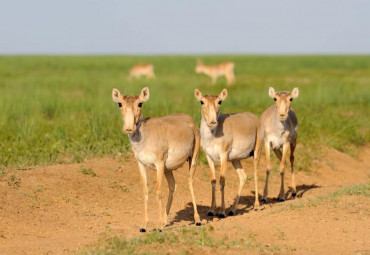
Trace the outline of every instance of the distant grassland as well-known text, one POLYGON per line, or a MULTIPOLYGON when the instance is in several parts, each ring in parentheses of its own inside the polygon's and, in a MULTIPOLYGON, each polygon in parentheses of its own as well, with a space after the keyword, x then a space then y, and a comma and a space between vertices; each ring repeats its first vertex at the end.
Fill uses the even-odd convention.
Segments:
MULTIPOLYGON (((160 116, 180 112, 191 114, 199 124, 200 118, 200 105, 193 96, 194 89, 198 88, 205 94, 217 94, 227 85, 224 78, 219 79, 216 85, 212 87, 210 78, 194 73, 197 56, 81 56, 1 56, 0 61, 0 167, 23 167, 64 162, 78 162, 88 158, 106 155, 113 156, 130 150, 128 138, 122 131, 122 122, 117 104, 112 102, 111 95, 112 88, 117 88, 124 94, 138 94, 143 86, 150 87, 150 100, 143 105, 143 116, 160 116), (157 78, 154 80, 127 80, 128 69, 134 64, 143 62, 154 63, 157 78)), ((290 90, 294 87, 300 87, 300 96, 293 103, 300 124, 298 141, 301 145, 296 156, 297 161, 306 162, 297 168, 305 168, 318 150, 318 145, 322 144, 333 147, 350 154, 356 154, 358 146, 370 143, 370 56, 208 56, 203 58, 206 65, 228 60, 235 62, 236 84, 228 88, 229 96, 222 106, 223 113, 249 111, 259 115, 274 102, 268 96, 268 86, 274 86, 276 90, 290 90)))

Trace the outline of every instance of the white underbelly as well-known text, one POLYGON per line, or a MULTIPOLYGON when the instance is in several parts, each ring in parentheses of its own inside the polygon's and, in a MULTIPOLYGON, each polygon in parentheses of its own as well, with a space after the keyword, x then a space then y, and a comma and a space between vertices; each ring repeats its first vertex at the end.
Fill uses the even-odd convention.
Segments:
MULTIPOLYGON (((165 160, 165 169, 170 170, 174 170, 180 167, 186 162, 188 158, 192 156, 192 147, 190 146, 188 147, 184 147, 169 151, 166 159, 165 160)), ((155 153, 147 152, 141 152, 137 154, 137 160, 145 166, 145 167, 156 170, 156 164, 158 160, 156 155, 155 153)))
POLYGON ((275 149, 280 149, 284 144, 286 140, 287 139, 281 136, 279 138, 278 136, 270 135, 268 138, 269 143, 271 143, 272 148, 275 149))
POLYGON ((191 157, 193 152, 192 147, 192 146, 187 146, 180 148, 180 147, 175 150, 173 150, 169 151, 167 158, 165 162, 165 166, 167 170, 174 170, 180 167, 191 157))
POLYGON ((214 161, 219 162, 220 160, 221 148, 218 146, 210 146, 205 148, 204 149, 204 150, 209 157, 214 161))
POLYGON ((244 149, 231 148, 233 149, 229 152, 228 159, 229 160, 231 161, 232 160, 244 159, 249 157, 251 152, 254 149, 252 148, 242 148, 244 149))
POLYGON ((155 164, 157 160, 155 154, 146 152, 141 152, 137 154, 137 160, 146 167, 152 169, 156 170, 156 166, 155 164))
MULTIPOLYGON (((248 158, 253 148, 244 148, 242 149, 232 148, 228 154, 228 161, 242 159, 248 158)), ((208 147, 205 151, 210 158, 214 161, 218 162, 222 159, 219 158, 222 153, 220 149, 221 148, 213 147, 208 147)))

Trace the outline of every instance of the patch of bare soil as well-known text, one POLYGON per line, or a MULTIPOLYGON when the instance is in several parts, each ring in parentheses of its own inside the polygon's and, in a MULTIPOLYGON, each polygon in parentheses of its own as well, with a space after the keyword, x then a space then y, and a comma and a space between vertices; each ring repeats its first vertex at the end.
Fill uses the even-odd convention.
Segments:
MULTIPOLYGON (((64 254, 78 251, 86 246, 115 235, 128 237, 140 235, 139 230, 142 219, 143 203, 142 192, 138 169, 134 158, 130 157, 126 162, 119 162, 110 158, 95 159, 81 164, 56 165, 14 172, 13 176, 7 175, 0 178, 0 254, 64 254)), ((363 196, 340 196, 335 202, 325 201, 316 204, 312 204, 317 196, 328 195, 344 186, 368 182, 370 175, 370 148, 365 146, 357 160, 333 149, 328 149, 325 157, 314 165, 310 171, 301 171, 296 174, 298 197, 292 200, 289 190, 291 174, 288 167, 286 173, 286 188, 288 200, 278 204, 274 198, 279 194, 280 175, 276 171, 271 174, 269 201, 262 211, 254 211, 252 207, 254 200, 252 159, 247 159, 243 163, 248 175, 247 185, 243 190, 237 215, 221 219, 206 216, 211 201, 211 188, 207 166, 198 166, 195 176, 194 186, 200 215, 206 225, 214 227, 213 236, 234 238, 248 235, 253 237, 259 249, 250 248, 251 253, 312 254, 370 254, 370 198, 363 196)), ((170 215, 170 228, 193 226, 193 212, 187 180, 187 167, 185 166, 174 172, 177 187, 170 215)), ((154 171, 148 169, 149 199, 149 220, 148 230, 155 229, 158 215, 155 193, 156 176, 154 171)), ((236 254, 242 251, 236 247, 219 250, 214 248, 177 246, 167 247, 157 247, 160 251, 167 248, 174 252, 186 251, 193 253, 213 254, 218 253, 236 254)), ((226 198, 227 205, 231 206, 239 183, 237 175, 230 164, 227 175, 226 198)), ((262 194, 265 174, 265 162, 261 159, 259 175, 259 193, 262 194)), ((167 183, 162 189, 167 196, 167 183)), ((221 197, 217 192, 218 206, 221 197)))

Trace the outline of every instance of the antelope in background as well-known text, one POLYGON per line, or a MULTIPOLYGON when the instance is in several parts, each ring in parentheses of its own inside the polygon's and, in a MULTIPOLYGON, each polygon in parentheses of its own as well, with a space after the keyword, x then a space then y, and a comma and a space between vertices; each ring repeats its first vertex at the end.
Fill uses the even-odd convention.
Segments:
POLYGON ((201 138, 201 148, 205 151, 210 170, 212 193, 212 200, 210 209, 207 215, 214 216, 216 207, 215 192, 216 185, 215 166, 214 161, 221 161, 221 168, 219 181, 221 193, 221 205, 219 217, 223 218, 226 217, 225 210, 225 198, 224 194, 226 170, 227 170, 227 162, 231 161, 239 177, 239 188, 233 205, 228 214, 233 215, 236 213, 242 188, 245 184, 246 180, 246 175, 240 161, 251 156, 254 157, 255 207, 257 210, 259 206, 257 180, 257 171, 258 163, 262 141, 260 131, 260 123, 258 117, 251 113, 246 112, 231 114, 220 114, 220 108, 221 104, 227 97, 228 93, 225 88, 219 95, 204 95, 196 88, 194 93, 195 97, 201 104, 201 109, 202 117, 200 126, 201 138))
POLYGON ((197 226, 201 225, 200 218, 198 214, 193 188, 193 177, 199 152, 200 136, 199 131, 195 122, 189 115, 183 114, 174 114, 163 117, 155 118, 142 118, 142 104, 149 99, 149 90, 146 86, 142 90, 139 96, 122 96, 118 89, 113 89, 112 94, 113 101, 118 103, 124 124, 123 127, 124 132, 128 134, 133 152, 138 162, 143 188, 144 198, 144 218, 140 232, 146 232, 148 219, 147 206, 148 196, 146 167, 157 171, 157 185, 156 192, 159 209, 158 231, 161 230, 167 223, 169 213, 172 202, 174 192, 176 188, 175 180, 172 171, 182 166, 187 161, 189 161, 189 172, 188 179, 194 210, 194 218, 197 226), (163 176, 165 176, 168 183, 169 193, 166 209, 163 217, 162 212, 162 191, 161 191, 163 176))
POLYGON ((197 73, 203 73, 211 77, 212 79, 212 84, 216 83, 218 77, 225 76, 227 81, 227 84, 230 85, 235 83, 234 67, 234 63, 232 62, 224 62, 209 66, 205 65, 204 64, 202 60, 197 60, 197 65, 195 71, 197 73))
POLYGON ((150 78, 155 78, 154 70, 154 66, 151 64, 137 64, 131 68, 129 74, 128 79, 130 79, 134 77, 137 78, 141 78, 139 77, 144 76, 149 79, 150 78))
POLYGON ((268 188, 268 183, 271 169, 270 154, 270 149, 271 147, 280 161, 279 169, 281 177, 281 186, 279 195, 277 199, 279 201, 285 201, 284 182, 285 163, 289 148, 290 150, 290 158, 292 177, 292 197, 296 197, 296 186, 294 176, 294 151, 296 146, 298 126, 298 123, 296 115, 293 109, 291 109, 291 103, 293 99, 298 97, 299 93, 298 88, 294 88, 292 92, 275 92, 274 88, 270 87, 269 90, 269 96, 275 100, 275 104, 268 108, 261 116, 261 126, 265 149, 267 166, 266 179, 263 197, 260 201, 267 202, 268 188), (279 151, 282 147, 284 152, 279 151))

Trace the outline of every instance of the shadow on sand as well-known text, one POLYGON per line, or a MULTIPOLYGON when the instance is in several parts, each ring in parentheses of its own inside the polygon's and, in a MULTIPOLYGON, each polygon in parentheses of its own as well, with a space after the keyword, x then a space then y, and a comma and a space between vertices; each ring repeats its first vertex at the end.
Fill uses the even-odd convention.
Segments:
MULTIPOLYGON (((193 206, 190 201, 183 210, 178 211, 173 219, 169 224, 169 226, 173 225, 174 223, 183 221, 187 221, 194 222, 194 211, 193 206)), ((242 215, 251 211, 254 210, 254 204, 255 198, 253 190, 250 195, 245 196, 241 196, 239 202, 239 208, 236 212, 236 215, 242 215)), ((302 198, 305 193, 309 190, 322 187, 316 184, 308 185, 298 185, 296 188, 297 193, 296 198, 302 198)), ((210 220, 217 216, 208 216, 207 214, 210 207, 209 205, 202 205, 198 204, 197 206, 198 212, 202 220, 203 219, 210 220)), ((268 204, 283 203, 278 201, 277 201, 276 197, 268 197, 268 204)), ((292 196, 292 189, 290 186, 287 192, 286 191, 286 196, 287 200, 294 199, 292 196)), ((230 207, 226 211, 228 214, 230 207)), ((227 217, 232 217, 231 215, 227 217)))

